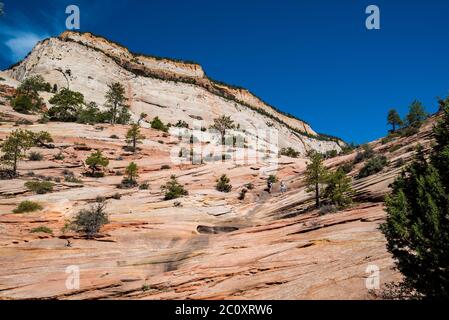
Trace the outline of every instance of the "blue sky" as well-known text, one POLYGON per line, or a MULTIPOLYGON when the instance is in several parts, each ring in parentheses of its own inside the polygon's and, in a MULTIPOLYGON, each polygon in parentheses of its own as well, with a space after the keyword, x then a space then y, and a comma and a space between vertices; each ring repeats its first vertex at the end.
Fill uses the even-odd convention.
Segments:
POLYGON ((6 13, 0 20, 0 69, 4 69, 24 56, 37 40, 58 34, 65 29, 65 7, 70 4, 79 5, 81 12, 81 31, 90 31, 123 44, 133 51, 197 61, 212 78, 247 88, 269 103, 310 123, 316 131, 339 136, 348 141, 363 143, 383 136, 387 129, 385 117, 388 110, 395 107, 403 116, 414 99, 421 100, 430 112, 437 111, 436 97, 449 94, 449 25, 447 21, 449 1, 361 0, 294 0, 288 1, 240 0, 214 1, 198 0, 184 1, 140 0, 128 1, 4 0, 6 13), (365 8, 371 4, 378 5, 381 11, 381 30, 368 31, 365 27, 365 8))

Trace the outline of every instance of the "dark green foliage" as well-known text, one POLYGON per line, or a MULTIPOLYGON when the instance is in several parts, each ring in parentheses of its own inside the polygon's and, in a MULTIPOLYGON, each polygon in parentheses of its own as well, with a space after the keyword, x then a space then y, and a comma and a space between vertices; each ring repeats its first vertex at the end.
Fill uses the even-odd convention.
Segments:
POLYGON ((36 75, 25 79, 17 89, 18 93, 28 94, 26 95, 34 94, 40 91, 45 91, 50 92, 51 90, 51 85, 47 82, 45 82, 44 78, 40 75, 36 75))
POLYGON ((328 150, 330 151, 326 151, 325 155, 324 153, 324 158, 326 159, 330 159, 338 156, 338 154, 337 150, 328 150))
POLYGON ((267 182, 269 182, 273 183, 273 184, 278 182, 278 179, 276 175, 269 175, 268 180, 267 178, 267 182))
POLYGON ((142 135, 140 131, 140 126, 136 123, 137 124, 132 124, 131 128, 127 131, 126 138, 126 142, 127 142, 129 146, 131 151, 135 153, 137 150, 137 144, 142 143, 142 140, 146 137, 142 135))
POLYGON ((168 131, 168 127, 156 116, 151 122, 151 128, 162 131, 166 132, 168 131))
POLYGON ((46 131, 39 131, 41 132, 33 133, 32 137, 35 145, 41 147, 49 148, 53 148, 54 146, 48 144, 53 142, 53 139, 50 134, 46 131))
POLYGON ((106 206, 106 202, 100 202, 93 205, 88 209, 84 209, 79 212, 71 223, 71 228, 78 232, 82 232, 86 234, 88 238, 95 236, 99 231, 101 227, 109 222, 108 216, 105 211, 106 206))
POLYGON ((120 183, 119 188, 126 189, 133 188, 138 186, 137 180, 136 180, 138 176, 138 169, 139 171, 137 164, 133 162, 131 162, 127 167, 125 170, 126 175, 122 180, 121 185, 120 183))
POLYGON ((1 150, 3 154, 0 159, 2 164, 10 166, 14 175, 17 173, 17 161, 25 157, 25 152, 35 145, 34 134, 33 132, 27 130, 17 129, 10 134, 1 145, 1 150))
POLYGON ((409 126, 400 130, 399 133, 401 136, 402 137, 409 137, 418 133, 419 132, 419 128, 416 124, 416 126, 409 126))
POLYGON ((175 175, 172 175, 170 179, 166 184, 161 186, 162 193, 163 191, 165 195, 163 200, 170 200, 174 199, 179 198, 188 194, 187 190, 185 190, 183 185, 180 184, 177 180, 175 175))
POLYGON ((217 181, 216 188, 218 191, 227 193, 231 191, 232 190, 232 186, 230 183, 230 179, 226 176, 228 175, 223 174, 217 181))
POLYGON ((388 152, 392 153, 399 150, 404 146, 400 144, 395 145, 391 146, 388 150, 388 152))
MULTIPOLYGON (((448 154, 441 153, 448 145, 438 145, 429 164, 422 150, 419 150, 414 162, 406 168, 402 174, 392 185, 392 194, 386 198, 386 204, 388 215, 386 223, 381 226, 381 230, 386 236, 388 243, 387 247, 396 260, 396 265, 405 278, 401 286, 423 297, 445 299, 449 298, 449 279, 448 275, 449 265, 449 223, 448 219, 449 205, 449 186, 444 180, 447 176, 448 164, 435 159, 448 159, 448 154)), ((445 122, 446 129, 449 122, 445 122)), ((442 134, 447 137, 448 133, 442 134)), ((447 111, 449 115, 449 107, 447 111)))
POLYGON ((21 202, 16 209, 13 210, 13 213, 23 213, 32 212, 40 210, 42 210, 42 206, 38 203, 26 200, 21 202))
POLYGON ((409 126, 418 127, 420 127, 422 123, 426 118, 428 114, 427 113, 424 108, 421 102, 417 101, 415 101, 411 104, 408 115, 406 117, 406 121, 409 126))
POLYGON ((108 111, 104 112, 100 111, 96 103, 92 102, 86 105, 88 106, 82 107, 78 113, 76 122, 77 121, 79 123, 88 124, 105 123, 110 121, 111 115, 108 111))
POLYGON ((127 176, 130 181, 135 181, 138 176, 138 167, 136 163, 132 162, 126 167, 125 172, 127 176))
POLYGON ((25 183, 25 187, 34 192, 38 194, 45 194, 53 191, 54 184, 48 181, 29 181, 25 183))
POLYGON ((371 159, 375 154, 374 150, 372 149, 370 145, 366 144, 361 146, 362 150, 363 151, 358 152, 355 157, 354 162, 356 164, 368 159, 371 159))
POLYGON ((316 152, 312 152, 310 155, 310 162, 307 166, 305 173, 305 180, 307 188, 307 192, 315 192, 315 204, 318 209, 320 206, 320 197, 321 199, 320 190, 320 185, 325 183, 328 172, 326 168, 324 167, 323 163, 323 159, 322 155, 316 152))
POLYGON ((48 101, 52 106, 47 112, 47 116, 51 121, 72 122, 76 122, 78 117, 79 112, 84 104, 84 97, 81 93, 72 91, 66 88, 63 88, 48 101))
POLYGON ((39 226, 41 227, 37 227, 30 230, 31 233, 44 233, 53 234, 53 229, 52 231, 49 227, 43 226, 39 226))
POLYGON ((346 162, 348 163, 344 163, 340 168, 345 174, 347 174, 351 172, 354 168, 354 166, 353 162, 346 162))
POLYGON ((323 197, 327 199, 329 203, 335 206, 339 209, 347 208, 352 202, 350 195, 352 191, 351 184, 351 178, 346 176, 345 172, 342 170, 337 170, 337 171, 329 173, 326 178, 326 187, 323 193, 323 197))
POLYGON ((353 143, 351 143, 344 145, 342 148, 342 154, 348 154, 350 153, 358 147, 359 146, 353 143))
POLYGON ((111 118, 111 124, 115 124, 117 119, 118 113, 123 112, 119 109, 127 109, 125 104, 128 99, 125 96, 125 89, 123 85, 117 82, 108 85, 109 89, 106 95, 106 103, 110 110, 111 118))
POLYGON ((30 230, 30 233, 42 233, 53 234, 53 233, 52 229, 49 228, 45 226, 41 226, 34 228, 30 230))
POLYGON ((360 171, 358 175, 358 179, 363 178, 377 173, 383 170, 386 165, 388 164, 388 159, 384 156, 375 156, 367 161, 365 165, 360 171))
POLYGON ((388 114, 387 119, 387 124, 392 125, 392 132, 395 132, 397 126, 402 126, 403 124, 403 123, 397 111, 393 109, 391 109, 388 114))
POLYGON ((116 122, 117 124, 126 125, 130 122, 131 116, 131 115, 127 107, 123 107, 120 111, 117 118, 116 117, 116 122))
POLYGON ((165 170, 170 169, 170 166, 166 164, 161 166, 161 170, 165 170))
POLYGON ((181 128, 189 128, 189 124, 187 122, 180 120, 178 120, 176 124, 175 123, 174 127, 181 128))
POLYGON ((281 155, 293 158, 298 158, 300 154, 299 152, 290 147, 286 148, 282 148, 280 152, 280 156, 281 155))
POLYGON ((31 161, 41 161, 43 160, 43 156, 40 152, 36 152, 32 151, 34 152, 30 152, 29 156, 28 154, 28 159, 31 161))
POLYGON ((86 160, 86 164, 91 170, 91 176, 95 176, 97 171, 108 166, 109 164, 109 160, 105 157, 102 154, 100 150, 97 150, 97 151, 91 154, 86 160))
POLYGON ((28 114, 39 110, 41 106, 41 101, 35 101, 31 96, 22 94, 17 96, 11 100, 11 107, 17 112, 25 114, 28 114))
POLYGON ((140 183, 139 188, 141 190, 147 190, 151 187, 150 186, 148 182, 145 182, 141 184, 140 183))

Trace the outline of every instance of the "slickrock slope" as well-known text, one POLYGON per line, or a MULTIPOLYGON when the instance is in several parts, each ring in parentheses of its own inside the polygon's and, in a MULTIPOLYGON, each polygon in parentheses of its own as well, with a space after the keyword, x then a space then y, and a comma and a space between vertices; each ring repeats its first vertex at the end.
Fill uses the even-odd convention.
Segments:
MULTIPOLYGON (((368 266, 376 265, 380 270, 381 284, 400 279, 400 275, 392 269, 393 262, 385 247, 385 240, 378 227, 385 217, 381 200, 391 182, 399 172, 398 159, 410 160, 412 147, 418 143, 428 147, 431 142, 431 129, 435 117, 430 118, 416 135, 406 138, 398 138, 386 144, 376 141, 371 144, 375 151, 388 157, 391 164, 380 173, 354 182, 358 202, 349 210, 322 215, 315 211, 305 211, 313 202, 312 196, 304 191, 303 174, 307 160, 281 157, 276 171, 262 163, 205 162, 199 165, 172 163, 170 154, 179 141, 149 128, 141 129, 146 137, 136 156, 123 150, 127 126, 101 124, 93 126, 70 123, 37 124, 38 115, 22 115, 12 111, 5 97, 14 93, 14 88, 2 85, 0 89, 0 139, 4 139, 10 132, 19 127, 34 131, 47 130, 55 140, 55 149, 38 148, 45 160, 35 162, 24 160, 19 163, 20 176, 16 179, 0 181, 0 299, 47 298, 70 299, 373 299, 365 284, 368 266), (75 233, 62 231, 65 224, 77 212, 95 202, 98 196, 106 198, 110 222, 95 239, 88 240, 75 233), (86 169, 84 160, 97 147, 111 160, 106 177, 96 179, 82 176, 86 169), (149 181, 149 190, 117 189, 122 178, 119 174, 131 160, 140 166, 139 182, 149 181), (159 187, 174 173, 189 191, 189 195, 179 200, 165 201, 159 187), (54 192, 43 195, 34 195, 24 187, 24 182, 39 177, 56 181, 54 192), (277 184, 272 195, 265 192, 266 176, 274 172, 288 185, 288 192, 282 195, 277 184), (13 215, 12 210, 23 200, 33 200, 43 205, 43 211, 13 215), (80 267, 80 289, 66 289, 67 271, 68 266, 80 267), (214 189, 216 179, 225 172, 230 178, 234 189, 226 195, 214 189), (83 183, 68 183, 62 178, 64 170, 71 170, 83 183), (244 200, 238 200, 238 193, 249 181, 255 185, 244 200), (31 233, 30 229, 46 225, 54 234, 31 233), (34 124, 15 126, 16 121, 26 119, 34 124), (53 159, 60 151, 66 156, 64 160, 53 159), (161 170, 161 165, 171 165, 170 169, 161 170), (114 133, 119 139, 110 138, 114 133), (72 245, 66 246, 68 238, 72 245)), ((334 168, 355 158, 356 152, 327 160, 327 166, 334 168)), ((355 177, 362 164, 358 164, 350 174, 355 177)))
POLYGON ((158 116, 165 122, 175 123, 180 120, 200 126, 209 127, 213 120, 222 114, 231 115, 233 120, 243 129, 264 132, 272 128, 279 132, 279 148, 291 146, 303 154, 312 149, 324 152, 331 150, 341 150, 342 141, 316 134, 307 123, 277 111, 246 90, 222 84, 208 78, 199 64, 133 54, 127 49, 103 38, 87 33, 64 32, 61 36, 45 40, 36 45, 26 59, 6 72, 5 78, 10 77, 15 80, 21 81, 29 76, 39 74, 52 84, 56 84, 60 88, 68 86, 73 90, 83 93, 87 101, 94 101, 100 106, 104 105, 107 85, 118 81, 125 85, 130 106, 135 120, 143 111, 151 118, 158 116))

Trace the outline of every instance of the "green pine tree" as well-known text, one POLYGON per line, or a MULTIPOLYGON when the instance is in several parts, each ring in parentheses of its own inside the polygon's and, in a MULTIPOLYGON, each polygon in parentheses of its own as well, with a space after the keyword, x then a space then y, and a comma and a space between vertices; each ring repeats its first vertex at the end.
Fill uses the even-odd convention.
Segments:
POLYGON ((315 192, 315 203, 317 208, 321 207, 320 206, 320 188, 321 184, 325 183, 328 175, 328 170, 324 167, 323 163, 323 159, 322 155, 316 152, 312 152, 310 156, 311 162, 307 166, 305 174, 306 180, 307 192, 315 192))
POLYGON ((420 148, 413 163, 407 167, 392 185, 392 193, 386 199, 387 221, 380 227, 387 240, 387 247, 396 260, 396 265, 405 278, 401 285, 403 291, 425 298, 449 298, 449 183, 448 179, 449 159, 449 103, 444 108, 443 118, 434 129, 436 143, 429 161, 422 148, 420 148))
POLYGON ((399 114, 398 113, 395 109, 391 109, 388 114, 387 120, 387 124, 392 125, 392 132, 395 132, 396 130, 396 126, 402 126, 403 124, 399 114))

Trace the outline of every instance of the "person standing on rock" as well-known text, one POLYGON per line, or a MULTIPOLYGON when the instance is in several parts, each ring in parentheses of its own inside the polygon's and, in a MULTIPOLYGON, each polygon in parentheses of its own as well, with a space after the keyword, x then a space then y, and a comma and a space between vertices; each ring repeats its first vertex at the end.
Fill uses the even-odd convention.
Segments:
POLYGON ((287 187, 284 181, 282 181, 280 187, 280 189, 281 193, 285 193, 287 191, 287 187))
POLYGON ((274 183, 270 180, 268 180, 267 183, 268 193, 271 193, 272 188, 273 184, 274 183))

